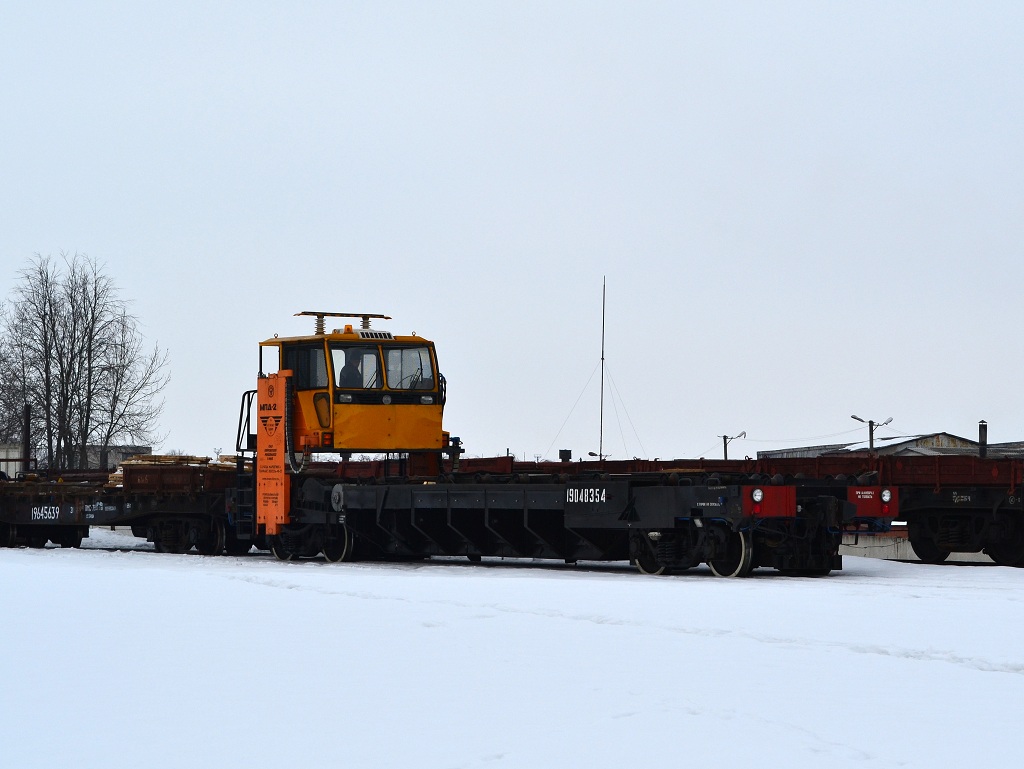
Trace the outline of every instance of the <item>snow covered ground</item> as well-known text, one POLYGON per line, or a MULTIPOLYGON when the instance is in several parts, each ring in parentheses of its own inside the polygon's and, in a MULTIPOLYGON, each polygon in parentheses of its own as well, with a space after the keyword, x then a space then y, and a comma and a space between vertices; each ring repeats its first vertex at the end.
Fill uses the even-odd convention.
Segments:
POLYGON ((12 767, 531 767, 711 766, 719 767, 1009 766, 1024 742, 1019 724, 1024 673, 1020 636, 1024 571, 985 565, 931 566, 846 557, 844 571, 823 579, 785 578, 761 569, 749 580, 716 580, 705 567, 674 577, 644 578, 622 564, 581 568, 531 563, 283 564, 264 556, 210 558, 156 554, 145 543, 130 551, 105 549, 126 541, 120 533, 95 531, 87 550, 0 549, 0 765, 12 767))

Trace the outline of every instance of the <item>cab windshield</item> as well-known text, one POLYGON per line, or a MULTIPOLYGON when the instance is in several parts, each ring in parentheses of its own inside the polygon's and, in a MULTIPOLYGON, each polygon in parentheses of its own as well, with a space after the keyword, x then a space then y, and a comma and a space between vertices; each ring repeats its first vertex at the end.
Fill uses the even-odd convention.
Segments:
POLYGON ((403 390, 431 390, 435 388, 435 379, 431 361, 430 348, 426 346, 403 348, 388 348, 385 353, 385 365, 387 385, 390 389, 403 390))

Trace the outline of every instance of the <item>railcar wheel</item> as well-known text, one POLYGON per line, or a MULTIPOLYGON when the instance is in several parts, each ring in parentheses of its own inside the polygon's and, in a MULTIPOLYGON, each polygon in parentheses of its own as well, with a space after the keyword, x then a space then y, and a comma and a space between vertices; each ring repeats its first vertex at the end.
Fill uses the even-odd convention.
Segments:
POLYGON ((0 523, 0 547, 14 547, 16 543, 16 537, 17 533, 15 524, 11 523, 0 523))
POLYGON ((668 573, 667 567, 659 564, 654 553, 645 544, 641 543, 638 554, 635 559, 635 563, 636 567, 641 574, 653 576, 660 576, 668 573))
POLYGON ((346 525, 343 524, 338 527, 339 531, 337 537, 330 537, 330 532, 324 531, 324 538, 323 553, 327 561, 334 563, 353 560, 353 545, 352 536, 346 525))
POLYGON ((732 532, 726 532, 727 541, 725 554, 720 557, 707 560, 713 574, 720 577, 745 577, 749 575, 753 567, 753 549, 750 537, 744 531, 732 532))
POLYGON ((187 527, 176 524, 170 527, 161 527, 154 539, 154 546, 157 552, 172 554, 182 554, 188 552, 192 546, 188 538, 187 527))
POLYGON ((219 555, 224 551, 225 543, 225 529, 223 520, 215 519, 211 522, 208 530, 197 540, 196 547, 198 552, 203 555, 219 555))
POLYGON ((929 564, 939 564, 946 560, 950 555, 949 551, 941 550, 927 532, 913 526, 909 533, 909 538, 911 547, 921 562, 929 564))
POLYGON ((64 548, 80 548, 83 540, 83 535, 81 530, 76 527, 69 531, 62 532, 55 543, 64 548))
POLYGON ((1011 542, 1009 543, 1001 543, 994 545, 990 545, 985 548, 985 553, 990 556, 995 563, 1002 566, 1007 566, 1011 567, 1024 566, 1024 544, 1011 542))
POLYGON ((275 535, 267 538, 270 540, 270 547, 271 551, 277 560, 286 562, 294 560, 298 557, 296 553, 288 547, 283 538, 279 535, 275 535))

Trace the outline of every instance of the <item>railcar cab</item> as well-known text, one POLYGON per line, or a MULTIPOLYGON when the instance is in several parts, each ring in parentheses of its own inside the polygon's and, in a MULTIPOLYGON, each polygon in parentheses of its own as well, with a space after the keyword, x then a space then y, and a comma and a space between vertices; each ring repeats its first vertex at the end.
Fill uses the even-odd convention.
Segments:
POLYGON ((415 335, 394 337, 391 332, 370 328, 371 319, 391 320, 388 316, 365 313, 304 312, 296 315, 316 317, 315 333, 309 336, 269 339, 260 344, 260 378, 287 378, 287 429, 290 445, 301 452, 392 452, 439 451, 443 448, 442 414, 445 397, 443 378, 438 372, 434 343, 415 335), (359 328, 346 324, 327 333, 325 318, 360 318, 359 328))

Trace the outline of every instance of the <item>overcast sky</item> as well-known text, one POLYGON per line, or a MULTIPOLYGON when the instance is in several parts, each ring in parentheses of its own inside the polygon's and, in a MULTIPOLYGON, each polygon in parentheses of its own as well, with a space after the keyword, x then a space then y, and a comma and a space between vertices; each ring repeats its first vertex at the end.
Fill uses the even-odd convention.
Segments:
POLYGON ((729 447, 732 457, 787 445, 866 439, 867 428, 849 417, 894 421, 879 436, 941 431, 976 437, 978 419, 990 421, 990 441, 1024 439, 1021 339, 1024 231, 1024 4, 915 2, 699 3, 669 2, 203 3, 7 3, 0 7, 0 299, 32 255, 77 251, 99 259, 134 305, 149 340, 171 351, 162 450, 233 451, 239 397, 255 384, 258 340, 312 329, 302 310, 378 312, 394 316, 383 328, 433 338, 450 389, 445 426, 474 454, 583 455, 598 448, 602 278, 607 277, 605 451, 613 457, 721 456, 721 434, 748 433, 729 447))

